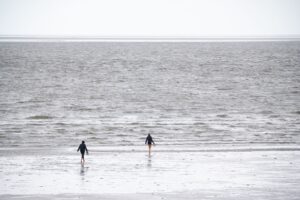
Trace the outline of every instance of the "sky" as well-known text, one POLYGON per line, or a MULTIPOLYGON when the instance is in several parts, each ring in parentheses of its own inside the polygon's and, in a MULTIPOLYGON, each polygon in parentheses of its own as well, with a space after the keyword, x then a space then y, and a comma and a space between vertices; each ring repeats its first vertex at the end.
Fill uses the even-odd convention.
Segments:
POLYGON ((300 35, 300 0, 0 0, 0 35, 45 36, 80 36, 115 37, 130 36, 155 37, 159 36, 164 37, 199 37, 208 36, 212 37, 217 36, 259 36, 300 35))

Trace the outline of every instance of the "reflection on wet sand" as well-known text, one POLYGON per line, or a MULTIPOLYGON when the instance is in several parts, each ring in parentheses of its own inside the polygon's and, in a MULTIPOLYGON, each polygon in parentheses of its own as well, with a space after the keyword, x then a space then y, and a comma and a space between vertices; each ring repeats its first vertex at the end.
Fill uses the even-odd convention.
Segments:
POLYGON ((147 166, 149 168, 153 167, 152 166, 152 164, 151 155, 148 155, 147 166))
POLYGON ((88 167, 86 167, 82 164, 81 163, 80 174, 80 175, 84 181, 84 176, 85 176, 88 170, 88 167))

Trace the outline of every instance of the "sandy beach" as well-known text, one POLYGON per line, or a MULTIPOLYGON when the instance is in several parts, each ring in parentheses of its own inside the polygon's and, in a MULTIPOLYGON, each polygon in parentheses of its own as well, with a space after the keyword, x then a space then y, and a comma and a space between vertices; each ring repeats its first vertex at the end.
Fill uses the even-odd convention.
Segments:
POLYGON ((110 148, 90 149, 90 154, 86 158, 86 164, 81 167, 80 158, 75 149, 58 149, 46 151, 42 149, 20 150, 1 150, 0 162, 1 184, 0 199, 255 199, 299 199, 300 165, 300 152, 298 148, 280 147, 264 149, 258 148, 234 148, 224 151, 219 148, 209 149, 190 149, 186 151, 173 149, 164 149, 157 146, 150 157, 141 148, 125 147, 121 150, 114 151, 110 148))

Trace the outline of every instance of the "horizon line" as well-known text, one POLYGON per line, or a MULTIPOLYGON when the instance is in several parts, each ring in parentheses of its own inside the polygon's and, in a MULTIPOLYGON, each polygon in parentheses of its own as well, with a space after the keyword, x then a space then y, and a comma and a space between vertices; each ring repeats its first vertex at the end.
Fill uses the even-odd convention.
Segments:
POLYGON ((242 34, 238 35, 232 34, 227 34, 221 35, 222 34, 201 35, 125 35, 86 35, 84 34, 80 35, 64 34, 58 35, 30 34, 23 34, 25 35, 17 34, 0 34, 0 38, 105 38, 157 38, 208 38, 300 38, 300 34, 247 34, 242 34))
POLYGON ((176 35, 164 36, 156 35, 158 36, 136 35, 114 35, 110 36, 84 35, 0 35, 0 41, 3 42, 53 42, 57 41, 64 42, 91 42, 95 41, 110 42, 165 42, 186 42, 217 41, 215 42, 222 41, 300 41, 300 35, 296 34, 283 35, 282 33, 277 35, 216 35, 188 36, 176 35))

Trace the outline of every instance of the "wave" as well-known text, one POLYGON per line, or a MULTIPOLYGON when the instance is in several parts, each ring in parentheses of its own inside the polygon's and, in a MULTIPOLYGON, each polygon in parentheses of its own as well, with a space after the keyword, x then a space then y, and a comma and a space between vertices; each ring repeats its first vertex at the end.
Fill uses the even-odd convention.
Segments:
POLYGON ((46 115, 37 115, 29 117, 27 119, 42 120, 51 119, 55 118, 54 117, 46 115))
POLYGON ((300 116, 300 111, 296 111, 295 114, 299 114, 300 116))
MULTIPOLYGON (((217 148, 189 149, 155 149, 155 152, 170 153, 178 153, 183 152, 181 153, 190 152, 200 152, 198 153, 205 152, 256 152, 275 151, 300 151, 300 147, 264 147, 266 148, 252 147, 254 148, 248 147, 250 148, 217 148)), ((120 153, 137 152, 145 152, 145 150, 143 149, 136 149, 132 148, 124 149, 114 149, 108 148, 110 149, 90 149, 94 152, 116 152, 120 153)))
POLYGON ((225 118, 229 116, 225 114, 219 114, 221 115, 216 115, 218 116, 216 117, 225 118))
POLYGON ((227 87, 220 87, 216 89, 222 91, 233 90, 233 88, 227 87))
POLYGON ((34 103, 43 103, 46 101, 36 100, 21 100, 23 101, 19 101, 15 103, 21 104, 34 103))

